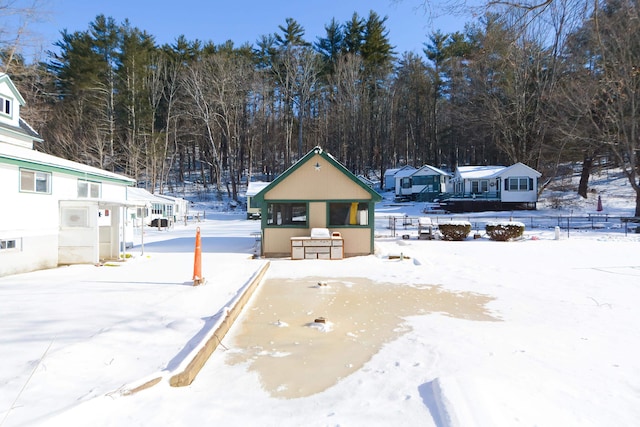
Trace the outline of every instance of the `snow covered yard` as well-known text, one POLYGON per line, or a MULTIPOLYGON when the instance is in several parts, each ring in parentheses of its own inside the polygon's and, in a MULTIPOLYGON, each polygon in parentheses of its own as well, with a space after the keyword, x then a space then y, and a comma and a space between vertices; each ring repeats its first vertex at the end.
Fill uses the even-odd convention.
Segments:
MULTIPOLYGON (((554 230, 527 231, 520 242, 492 242, 485 238, 454 242, 379 237, 376 241, 377 255, 330 261, 270 260, 268 278, 362 277, 399 286, 437 285, 450 292, 474 292, 492 298, 486 306, 496 321, 477 321, 451 317, 446 311, 406 317, 402 336, 385 344, 361 369, 320 393, 297 399, 274 398, 262 387, 260 375, 249 368, 251 363, 230 365, 237 323, 190 387, 172 388, 166 381, 128 397, 119 393, 126 385, 177 365, 199 341, 199 335, 266 260, 251 260, 258 222, 242 220, 242 215, 220 214, 202 223, 203 271, 208 284, 192 288, 194 224, 165 232, 147 230, 144 257, 135 249, 136 258, 118 267, 76 266, 0 278, 0 425, 190 426, 195 425, 314 425, 527 426, 589 426, 634 425, 640 417, 640 345, 638 337, 640 290, 639 235, 598 230, 577 232, 554 241, 554 230), (402 253, 403 260, 388 257, 402 253)), ((312 378, 316 371, 312 365, 306 374, 312 378)))

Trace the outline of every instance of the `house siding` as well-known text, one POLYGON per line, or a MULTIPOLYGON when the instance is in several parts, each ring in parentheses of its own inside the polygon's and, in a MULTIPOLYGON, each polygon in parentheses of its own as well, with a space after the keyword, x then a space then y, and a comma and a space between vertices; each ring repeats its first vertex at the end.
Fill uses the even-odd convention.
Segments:
POLYGON ((313 201, 314 200, 339 199, 371 199, 370 194, 363 188, 353 185, 353 181, 327 162, 321 155, 316 155, 294 171, 287 178, 265 194, 264 198, 271 200, 288 200, 292 199, 313 201), (316 170, 315 166, 317 162, 320 166, 320 170, 316 170))

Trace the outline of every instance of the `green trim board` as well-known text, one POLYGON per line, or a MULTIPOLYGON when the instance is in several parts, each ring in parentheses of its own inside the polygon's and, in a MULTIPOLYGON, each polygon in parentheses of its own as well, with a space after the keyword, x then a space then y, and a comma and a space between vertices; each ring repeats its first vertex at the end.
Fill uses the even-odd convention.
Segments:
POLYGON ((325 203, 326 213, 326 221, 327 227, 332 228, 371 228, 372 224, 371 222, 370 213, 375 207, 374 203, 367 199, 355 199, 351 200, 337 199, 327 199, 329 200, 320 201, 325 203), (330 204, 334 203, 341 204, 362 203, 367 204, 367 225, 357 224, 332 224, 331 219, 331 213, 330 204))
POLYGON ((61 166, 45 164, 34 161, 19 159, 0 154, 0 163, 8 164, 31 170, 42 172, 61 173, 82 178, 86 180, 90 179, 99 182, 105 182, 118 183, 128 185, 133 185, 136 181, 128 177, 117 178, 103 175, 96 172, 88 172, 61 166))
POLYGON ((321 147, 317 146, 311 150, 297 162, 291 166, 280 175, 273 181, 255 195, 254 199, 257 203, 261 203, 264 199, 265 194, 272 189, 316 155, 320 155, 324 159, 346 175, 349 179, 368 192, 371 196, 371 202, 378 202, 382 200, 382 196, 373 190, 364 183, 355 175, 339 162, 332 156, 326 152, 321 147))
POLYGON ((262 228, 275 228, 277 229, 288 228, 309 229, 309 200, 269 200, 265 201, 261 204, 261 222, 262 228), (268 204, 305 204, 306 219, 304 224, 300 223, 286 224, 268 224, 268 204))

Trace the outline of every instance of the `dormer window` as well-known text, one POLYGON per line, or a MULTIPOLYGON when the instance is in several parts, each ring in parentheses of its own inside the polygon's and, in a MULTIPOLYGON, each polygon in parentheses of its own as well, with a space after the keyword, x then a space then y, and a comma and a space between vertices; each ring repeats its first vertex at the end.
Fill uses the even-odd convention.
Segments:
POLYGON ((11 116, 11 99, 8 99, 4 97, 0 97, 0 112, 7 115, 11 116))

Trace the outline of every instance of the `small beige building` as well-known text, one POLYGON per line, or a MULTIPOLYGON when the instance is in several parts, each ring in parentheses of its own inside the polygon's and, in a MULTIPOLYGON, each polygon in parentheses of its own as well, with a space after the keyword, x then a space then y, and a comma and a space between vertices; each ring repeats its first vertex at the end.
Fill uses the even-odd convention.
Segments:
POLYGON ((318 147, 316 147, 253 197, 254 201, 261 207, 262 255, 268 257, 284 257, 292 255, 292 238, 309 237, 312 229, 328 229, 331 235, 339 235, 342 239, 344 256, 368 255, 374 253, 374 203, 381 201, 381 196, 360 180, 333 157, 318 147))

